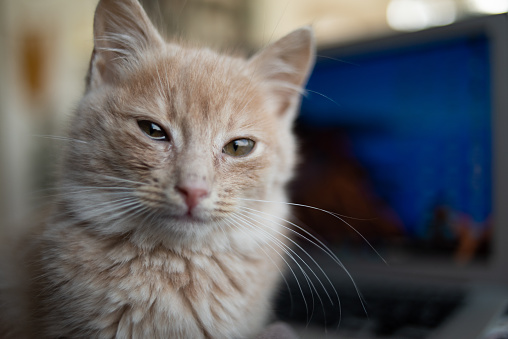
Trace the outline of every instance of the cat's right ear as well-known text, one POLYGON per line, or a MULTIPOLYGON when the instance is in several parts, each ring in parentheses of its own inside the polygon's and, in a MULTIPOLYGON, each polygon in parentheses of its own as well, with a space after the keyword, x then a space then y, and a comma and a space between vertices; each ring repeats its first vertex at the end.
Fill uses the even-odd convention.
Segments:
POLYGON ((287 35, 259 52, 250 59, 250 64, 255 73, 260 75, 263 80, 265 86, 267 86, 276 105, 278 111, 282 117, 288 116, 290 120, 294 118, 300 94, 304 92, 303 87, 306 82, 315 60, 315 45, 312 28, 308 27, 303 27, 287 35))
POLYGON ((100 86, 105 83, 113 84, 125 69, 135 64, 144 50, 154 47, 163 48, 163 40, 143 9, 138 0, 100 0, 95 13, 94 24, 94 48, 87 77, 87 92, 100 86))

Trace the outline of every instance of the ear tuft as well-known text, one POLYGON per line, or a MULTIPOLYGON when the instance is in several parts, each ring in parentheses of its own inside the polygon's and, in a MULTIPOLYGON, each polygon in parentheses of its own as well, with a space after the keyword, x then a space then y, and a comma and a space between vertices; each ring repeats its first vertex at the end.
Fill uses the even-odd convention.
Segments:
POLYGON ((137 0, 100 0, 96 9, 94 21, 94 49, 87 78, 87 91, 97 87, 104 83, 112 83, 117 80, 123 68, 136 63, 142 52, 152 47, 162 47, 164 42, 137 0))

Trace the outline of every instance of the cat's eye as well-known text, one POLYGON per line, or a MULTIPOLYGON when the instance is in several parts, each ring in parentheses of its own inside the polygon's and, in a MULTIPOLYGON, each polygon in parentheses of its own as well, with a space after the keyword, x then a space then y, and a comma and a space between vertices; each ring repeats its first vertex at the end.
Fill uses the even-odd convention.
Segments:
POLYGON ((242 138, 244 139, 237 139, 230 142, 226 145, 225 145, 223 149, 223 153, 230 155, 230 156, 239 157, 248 155, 253 149, 255 145, 254 141, 250 139, 242 138))
POLYGON ((161 127, 155 123, 146 120, 142 120, 137 122, 141 130, 149 137, 155 140, 162 141, 169 141, 169 137, 161 127))

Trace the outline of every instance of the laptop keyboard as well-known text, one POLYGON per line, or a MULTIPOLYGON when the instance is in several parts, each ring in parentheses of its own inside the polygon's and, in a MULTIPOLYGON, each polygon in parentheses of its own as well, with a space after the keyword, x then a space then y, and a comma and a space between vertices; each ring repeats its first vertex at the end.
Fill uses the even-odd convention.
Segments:
POLYGON ((276 309, 278 318, 285 321, 328 329, 349 337, 377 337, 422 339, 427 337, 457 310, 464 300, 465 292, 450 288, 410 287, 406 285, 366 286, 360 287, 364 302, 363 306, 358 295, 354 289, 347 289, 337 288, 340 299, 340 308, 336 301, 333 306, 325 295, 321 295, 323 306, 314 294, 314 307, 312 307, 312 296, 310 291, 302 291, 307 301, 307 307, 297 286, 290 286, 291 296, 287 290, 283 292, 278 299, 276 309))

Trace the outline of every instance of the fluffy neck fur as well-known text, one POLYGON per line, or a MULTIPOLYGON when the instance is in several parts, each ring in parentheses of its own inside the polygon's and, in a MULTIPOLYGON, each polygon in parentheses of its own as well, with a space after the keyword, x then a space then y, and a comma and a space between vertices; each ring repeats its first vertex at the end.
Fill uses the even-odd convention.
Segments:
POLYGON ((314 49, 310 28, 300 29, 269 46, 248 60, 220 55, 207 49, 194 49, 163 41, 136 0, 101 0, 97 8, 94 26, 95 46, 87 79, 87 90, 70 124, 70 141, 64 155, 60 172, 59 195, 52 215, 42 230, 32 237, 26 261, 29 268, 24 305, 30 336, 52 337, 235 338, 252 337, 261 330, 269 317, 269 303, 280 274, 286 234, 279 220, 287 217, 288 208, 260 201, 286 201, 285 185, 292 176, 295 159, 295 142, 291 129, 302 86, 313 63, 314 49), (253 142, 252 150, 240 156, 228 154, 225 147, 236 140, 253 142), (151 137, 140 122, 148 122, 163 132, 166 139, 158 140, 151 137))

